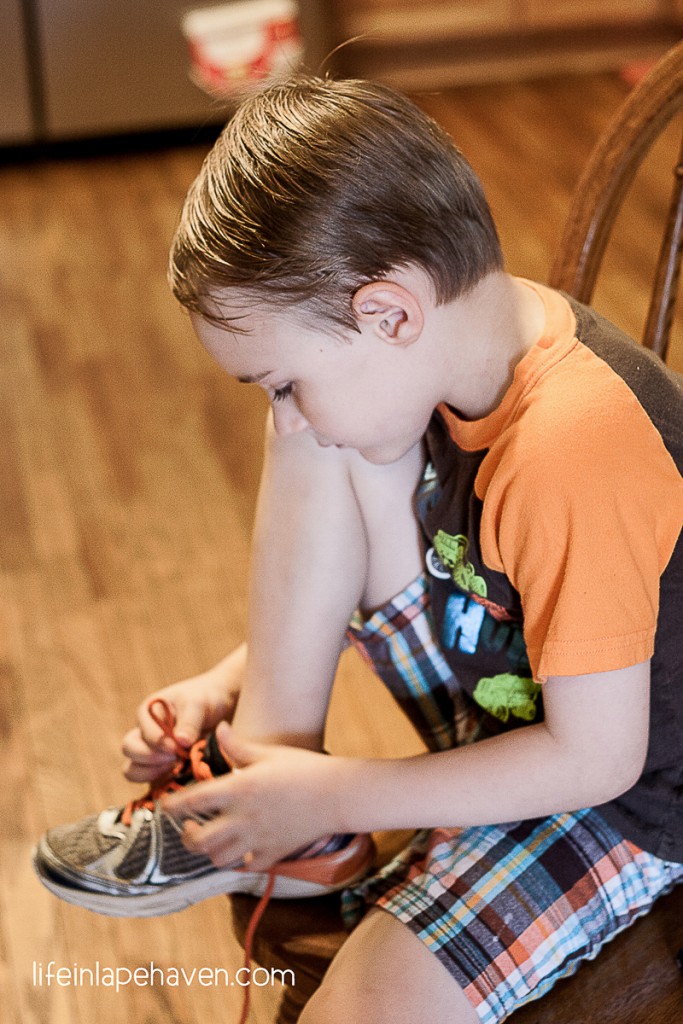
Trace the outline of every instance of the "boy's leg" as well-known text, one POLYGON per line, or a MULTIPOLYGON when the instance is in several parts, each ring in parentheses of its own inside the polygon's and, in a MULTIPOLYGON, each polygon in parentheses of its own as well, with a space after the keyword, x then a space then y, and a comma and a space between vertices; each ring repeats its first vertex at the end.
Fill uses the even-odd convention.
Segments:
POLYGON ((411 501, 422 470, 422 454, 418 447, 398 462, 385 466, 369 465, 355 450, 320 447, 307 431, 277 436, 270 423, 253 543, 246 666, 244 683, 234 720, 235 729, 254 739, 320 748, 330 692, 349 621, 357 606, 372 607, 398 592, 419 573, 421 560, 417 526, 411 501))
POLYGON ((607 942, 650 910, 656 900, 683 881, 683 865, 662 860, 628 843, 597 811, 588 809, 530 821, 460 829, 437 829, 417 836, 409 851, 359 887, 362 897, 373 906, 339 952, 302 1019, 302 1024, 331 1024, 348 1019, 378 1022, 422 1020, 427 1007, 430 1019, 457 1024, 500 1024, 514 1011, 547 993, 557 981, 573 974, 584 960, 592 960, 607 942))
POLYGON ((418 445, 406 454, 399 462, 384 466, 370 464, 355 452, 350 453, 349 467, 352 484, 364 526, 367 546, 367 561, 365 585, 359 604, 361 611, 366 615, 383 606, 413 582, 423 569, 423 556, 419 524, 417 519, 414 498, 424 470, 425 456, 423 445, 418 445))
POLYGON ((307 1004, 300 1018, 300 1024, 344 1024, 348 1021, 362 1021, 367 1024, 408 1024, 427 1019, 433 1024, 479 1024, 479 1018, 460 987, 434 955, 407 927, 387 912, 377 909, 370 912, 347 939, 326 973, 323 983, 307 1004))

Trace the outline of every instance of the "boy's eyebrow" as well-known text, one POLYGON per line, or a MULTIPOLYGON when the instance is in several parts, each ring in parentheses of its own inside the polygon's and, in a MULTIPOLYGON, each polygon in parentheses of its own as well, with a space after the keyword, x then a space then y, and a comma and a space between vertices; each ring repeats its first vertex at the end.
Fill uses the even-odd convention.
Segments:
POLYGON ((267 377, 273 372, 269 370, 255 375, 246 375, 237 377, 238 382, 248 384, 259 383, 267 377))

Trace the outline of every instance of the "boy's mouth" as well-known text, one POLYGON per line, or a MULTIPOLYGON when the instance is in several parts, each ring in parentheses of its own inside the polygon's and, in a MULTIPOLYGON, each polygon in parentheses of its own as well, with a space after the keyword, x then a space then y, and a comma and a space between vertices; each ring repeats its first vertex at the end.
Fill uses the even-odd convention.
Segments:
POLYGON ((329 440, 316 437, 317 444, 323 448, 334 447, 340 449, 344 449, 350 446, 343 444, 334 442, 329 440))

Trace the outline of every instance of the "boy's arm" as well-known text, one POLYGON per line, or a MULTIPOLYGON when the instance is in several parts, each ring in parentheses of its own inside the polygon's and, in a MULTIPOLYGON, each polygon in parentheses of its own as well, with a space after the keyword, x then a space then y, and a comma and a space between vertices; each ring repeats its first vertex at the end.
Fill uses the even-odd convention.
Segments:
POLYGON ((252 853, 254 869, 263 869, 298 846, 330 832, 356 832, 392 829, 481 825, 542 816, 604 803, 631 787, 641 774, 647 750, 649 713, 649 661, 626 669, 575 677, 552 677, 544 686, 545 721, 461 748, 403 759, 358 759, 329 757, 305 751, 249 743, 226 728, 221 737, 229 755, 246 769, 238 774, 198 786, 169 798, 165 806, 174 814, 218 810, 220 815, 203 827, 192 827, 187 836, 190 844, 222 865, 252 853))
POLYGON ((374 805, 382 808, 382 828, 482 825, 543 816, 605 803, 633 786, 642 772, 648 746, 650 665, 649 661, 625 669, 574 677, 552 677, 543 685, 545 721, 447 752, 411 758, 402 764, 375 762, 367 766, 349 764, 340 770, 340 818, 348 814, 361 831, 365 826, 357 807, 348 807, 345 792, 356 789, 362 777, 364 789, 371 788, 374 805), (400 809, 389 794, 400 776, 402 791, 400 809))

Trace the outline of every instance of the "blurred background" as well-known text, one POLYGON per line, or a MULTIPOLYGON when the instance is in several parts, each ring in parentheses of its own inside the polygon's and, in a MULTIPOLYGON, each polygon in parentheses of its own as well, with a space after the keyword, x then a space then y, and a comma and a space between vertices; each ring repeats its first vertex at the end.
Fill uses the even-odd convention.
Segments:
POLYGON ((678 38, 683 14, 682 0, 359 0, 242 0, 193 8, 180 0, 90 0, 0 0, 0 24, 3 34, 3 57, 0 67, 0 143, 28 142, 184 127, 221 118, 198 84, 216 95, 229 95, 231 85, 297 62, 302 48, 308 68, 317 69, 334 48, 347 43, 327 64, 341 73, 380 78, 406 90, 441 88, 467 82, 513 79, 563 72, 592 72, 652 58, 678 38), (188 50, 191 55, 193 85, 187 73, 188 50))
MULTIPOLYGON (((239 965, 240 955, 228 928, 226 900, 216 899, 172 917, 145 921, 104 919, 54 900, 32 877, 29 851, 43 829, 126 801, 132 793, 120 773, 120 740, 146 693, 212 665, 243 638, 250 535, 259 476, 266 398, 224 377, 200 348, 164 282, 168 248, 186 191, 216 133, 231 111, 236 88, 303 63, 313 71, 341 43, 325 65, 336 73, 380 78, 408 92, 450 132, 480 175, 491 200, 511 272, 546 280, 579 173, 596 141, 644 68, 683 35, 683 0, 299 0, 253 0, 195 8, 175 0, 0 0, 0 779, 0 1005, 7 1024, 108 1024, 236 1020, 240 991, 198 986, 122 989, 37 984, 35 964, 193 967, 239 965)), ((680 125, 672 125, 635 181, 596 294, 595 306, 639 337, 679 140, 680 125)), ((334 694, 329 740, 332 750, 388 756, 420 750, 419 741, 351 651, 344 656, 334 694)), ((279 992, 263 989, 254 994, 254 1021, 268 1021, 279 992)), ((669 362, 683 371, 683 349, 678 321, 669 362)))

